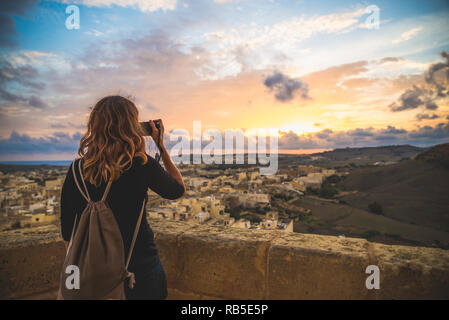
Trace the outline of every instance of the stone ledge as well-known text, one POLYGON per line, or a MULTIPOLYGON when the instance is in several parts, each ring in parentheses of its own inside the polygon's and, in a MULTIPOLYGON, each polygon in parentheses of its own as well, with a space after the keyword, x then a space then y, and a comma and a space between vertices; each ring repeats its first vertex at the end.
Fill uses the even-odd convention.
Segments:
MULTIPOLYGON (((169 220, 150 219, 150 223, 155 233, 155 238, 167 276, 170 299, 445 299, 449 298, 449 252, 441 249, 373 244, 363 239, 345 238, 274 231, 252 230, 193 224, 169 220), (365 269, 371 263, 380 267, 380 290, 367 290, 365 286, 365 269)), ((36 237, 28 233, 28 241, 19 241, 18 247, 0 246, 0 298, 39 298, 49 298, 48 292, 54 291, 57 285, 64 252, 62 241, 55 238, 54 230, 49 232, 53 235, 39 242, 36 237)))

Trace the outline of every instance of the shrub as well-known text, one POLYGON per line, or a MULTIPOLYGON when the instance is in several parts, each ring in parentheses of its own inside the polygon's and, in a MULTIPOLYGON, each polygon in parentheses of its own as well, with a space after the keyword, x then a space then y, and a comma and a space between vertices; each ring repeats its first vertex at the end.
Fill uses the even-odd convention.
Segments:
POLYGON ((369 211, 375 214, 382 215, 383 213, 383 209, 381 205, 377 202, 376 201, 372 203, 368 206, 369 211))
POLYGON ((16 221, 11 225, 11 229, 18 229, 22 227, 21 224, 22 223, 18 220, 16 221))
POLYGON ((364 232, 363 231, 363 236, 367 239, 369 239, 375 236, 381 235, 380 234, 380 232, 376 230, 368 230, 364 232))
POLYGON ((338 190, 333 186, 329 184, 325 183, 326 184, 323 184, 319 192, 319 196, 323 198, 332 198, 334 195, 338 194, 338 190))
POLYGON ((328 183, 333 183, 335 184, 341 181, 341 177, 338 175, 334 174, 326 178, 325 182, 328 183))
POLYGON ((242 207, 240 206, 236 206, 238 207, 231 208, 230 211, 230 216, 235 218, 237 221, 240 217, 240 213, 242 212, 242 207))
POLYGON ((318 190, 310 187, 307 187, 306 189, 306 193, 310 195, 318 195, 318 190))
POLYGON ((258 214, 252 213, 244 213, 246 214, 242 214, 241 217, 242 218, 249 220, 252 223, 259 223, 263 220, 262 219, 258 214))

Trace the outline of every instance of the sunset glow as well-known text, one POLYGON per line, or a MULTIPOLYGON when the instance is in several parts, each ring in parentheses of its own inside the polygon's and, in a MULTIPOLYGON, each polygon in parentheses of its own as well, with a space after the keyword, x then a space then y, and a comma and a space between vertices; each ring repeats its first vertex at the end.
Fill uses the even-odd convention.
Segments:
POLYGON ((141 120, 164 118, 167 131, 182 128, 191 132, 193 121, 201 121, 204 130, 271 128, 279 135, 279 148, 297 153, 301 150, 330 149, 349 146, 369 146, 399 144, 426 146, 449 141, 448 69, 449 33, 449 6, 447 1, 379 1, 372 5, 380 11, 378 24, 369 25, 374 11, 361 1, 313 1, 180 1, 63 1, 30 1, 27 8, 14 7, 6 17, 14 27, 1 38, 0 159, 71 159, 74 155, 85 126, 90 107, 101 97, 112 94, 131 95, 139 109, 141 120), (65 11, 69 4, 75 4, 80 10, 80 29, 68 29, 65 24, 68 16, 65 11))

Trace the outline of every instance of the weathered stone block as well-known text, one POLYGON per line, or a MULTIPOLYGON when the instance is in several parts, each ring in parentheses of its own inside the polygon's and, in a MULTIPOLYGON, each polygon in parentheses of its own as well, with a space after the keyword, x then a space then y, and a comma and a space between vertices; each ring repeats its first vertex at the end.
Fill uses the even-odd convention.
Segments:
POLYGON ((179 251, 178 237, 193 226, 184 222, 170 221, 167 225, 167 220, 161 220, 151 219, 150 223, 153 230, 156 244, 158 248, 160 258, 167 276, 167 287, 177 287, 176 280, 181 270, 182 262, 180 259, 181 255, 179 251))
POLYGON ((43 243, 36 246, 0 249, 0 297, 12 299, 27 295, 51 290, 57 287, 65 253, 64 245, 62 241, 57 242, 43 243))
POLYGON ((199 226, 186 231, 180 238, 180 251, 182 262, 182 270, 177 280, 185 291, 190 290, 205 296, 224 297, 235 299, 263 299, 266 291, 266 273, 267 251, 271 240, 276 234, 272 232, 260 232, 227 228, 220 230, 214 227, 199 226))
POLYGON ((383 299, 449 299, 449 255, 447 250, 432 248, 401 246, 394 246, 379 244, 375 244, 375 250, 380 271, 380 290, 378 290, 378 298, 383 299))
MULTIPOLYGON (((241 229, 194 224, 169 220, 152 219, 150 222, 155 234, 155 238, 168 280, 169 299, 377 299, 449 299, 449 250, 419 247, 383 245, 358 239, 272 231, 241 229), (380 268, 380 290, 368 290, 365 285, 366 279, 369 275, 365 273, 366 267, 373 264, 380 268)), ((17 231, 3 233, 0 237, 0 298, 53 299, 57 288, 64 255, 64 246, 56 226, 43 228, 20 230, 18 238, 17 231)))
POLYGON ((268 299, 359 299, 368 298, 368 291, 365 286, 366 275, 364 270, 370 264, 366 249, 367 241, 360 239, 341 239, 337 237, 321 236, 295 233, 291 234, 284 234, 279 238, 273 241, 269 254, 268 295, 268 299))

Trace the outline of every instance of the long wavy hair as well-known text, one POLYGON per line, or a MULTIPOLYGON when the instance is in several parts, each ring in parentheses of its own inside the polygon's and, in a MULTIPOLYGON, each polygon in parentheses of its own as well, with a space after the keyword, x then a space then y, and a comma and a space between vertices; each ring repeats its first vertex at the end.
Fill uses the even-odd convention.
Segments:
POLYGON ((84 158, 83 171, 85 180, 98 187, 104 181, 114 180, 118 179, 123 172, 131 168, 134 156, 143 159, 143 164, 148 161, 145 149, 145 141, 142 130, 138 122, 138 110, 133 102, 121 96, 108 96, 99 100, 93 108, 90 114, 87 126, 87 131, 81 139, 78 154, 84 158))

